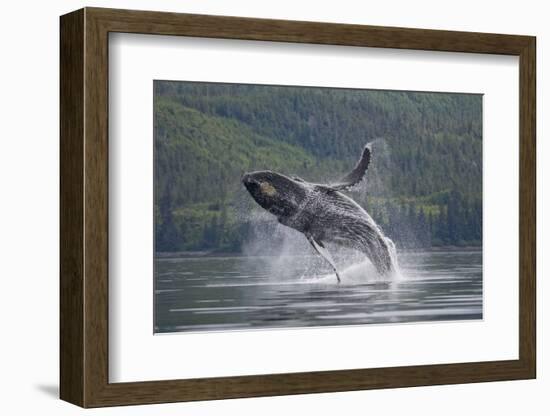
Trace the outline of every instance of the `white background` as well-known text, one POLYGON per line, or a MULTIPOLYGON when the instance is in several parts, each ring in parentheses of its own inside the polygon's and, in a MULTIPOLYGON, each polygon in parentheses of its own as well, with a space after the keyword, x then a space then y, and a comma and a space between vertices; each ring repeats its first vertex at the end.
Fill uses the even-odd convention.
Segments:
POLYGON ((538 380, 386 390, 181 404, 172 404, 88 411, 87 414, 239 414, 318 414, 322 415, 370 413, 436 415, 492 414, 507 415, 517 414, 544 415, 550 406, 547 394, 550 384, 550 365, 544 350, 549 332, 542 331, 545 320, 545 299, 550 299, 544 280, 543 240, 548 239, 549 227, 539 214, 550 208, 542 193, 550 170, 542 168, 543 161, 550 162, 550 147, 544 140, 543 122, 544 104, 550 96, 545 75, 545 61, 550 52, 550 34, 544 2, 462 1, 453 3, 393 1, 370 3, 343 0, 311 3, 281 0, 265 2, 241 1, 135 1, 91 1, 9 2, 2 9, 2 53, 1 77, 2 107, 0 169, 3 197, 0 210, 1 296, 2 341, 0 358, 2 399, 0 407, 7 414, 38 412, 46 414, 76 414, 84 411, 56 399, 58 382, 58 65, 58 15, 85 5, 90 5, 188 12, 371 24, 538 35, 538 196, 539 227, 538 242, 538 305, 539 353, 538 380))
POLYGON ((509 271, 517 270, 519 262, 518 233, 518 194, 519 180, 518 130, 518 57, 501 56, 309 45, 120 34, 113 34, 110 41, 109 166, 110 253, 109 280, 110 381, 117 382, 295 372, 514 359, 518 359, 518 275, 509 271), (377 325, 175 334, 152 336, 153 320, 153 138, 152 79, 239 82, 261 84, 306 85, 424 91, 483 93, 483 183, 484 217, 483 284, 484 290, 483 321, 443 322, 402 325, 377 325), (506 229, 511 243, 502 239, 501 229, 506 229))

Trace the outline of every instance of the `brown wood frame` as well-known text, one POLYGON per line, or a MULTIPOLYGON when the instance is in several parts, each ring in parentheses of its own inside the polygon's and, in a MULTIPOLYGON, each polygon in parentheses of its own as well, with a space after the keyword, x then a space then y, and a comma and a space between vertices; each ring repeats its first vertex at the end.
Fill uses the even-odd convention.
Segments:
POLYGON ((60 54, 61 80, 60 100, 61 186, 60 205, 60 398, 80 406, 89 407, 342 391, 536 378, 536 278, 535 271, 536 257, 536 179, 535 174, 536 38, 525 36, 429 30, 247 18, 91 8, 85 8, 60 17, 60 54), (357 46, 512 55, 519 56, 520 74, 519 130, 520 182, 519 353, 518 360, 348 370, 124 383, 108 383, 108 36, 109 32, 117 32, 357 46))

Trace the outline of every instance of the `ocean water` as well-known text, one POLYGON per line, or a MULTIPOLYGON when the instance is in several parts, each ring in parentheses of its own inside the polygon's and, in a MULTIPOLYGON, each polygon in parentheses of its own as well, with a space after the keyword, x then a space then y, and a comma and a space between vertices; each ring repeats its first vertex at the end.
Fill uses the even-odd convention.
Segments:
POLYGON ((386 279, 378 277, 370 264, 353 259, 337 259, 342 277, 342 283, 338 284, 335 276, 319 256, 201 256, 165 257, 155 259, 154 333, 241 330, 268 328, 294 328, 307 327, 482 319, 482 253, 480 249, 397 252, 401 272, 386 279))

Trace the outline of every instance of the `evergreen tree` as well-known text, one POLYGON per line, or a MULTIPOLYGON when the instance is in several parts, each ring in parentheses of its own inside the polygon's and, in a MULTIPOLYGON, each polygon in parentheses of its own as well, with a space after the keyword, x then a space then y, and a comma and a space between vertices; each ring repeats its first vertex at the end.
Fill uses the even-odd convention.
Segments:
POLYGON ((298 175, 309 181, 323 183, 336 179, 349 171, 365 143, 379 137, 384 141, 375 143, 372 161, 365 184, 349 194, 370 212, 372 217, 399 246, 424 246, 448 244, 482 244, 481 170, 482 126, 480 96, 468 94, 442 94, 411 92, 354 90, 155 81, 154 88, 155 243, 157 251, 194 250, 210 249, 239 251, 251 230, 245 215, 237 215, 245 199, 250 204, 246 209, 257 210, 238 181, 244 171, 267 169, 298 175))

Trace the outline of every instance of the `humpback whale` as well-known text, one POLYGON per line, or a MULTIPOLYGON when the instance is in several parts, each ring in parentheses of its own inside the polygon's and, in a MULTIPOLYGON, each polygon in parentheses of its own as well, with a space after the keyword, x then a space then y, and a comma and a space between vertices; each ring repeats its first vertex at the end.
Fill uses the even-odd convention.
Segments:
POLYGON ((380 275, 388 275, 396 270, 395 247, 393 243, 382 231, 367 212, 351 198, 341 192, 351 188, 363 180, 371 159, 371 144, 366 144, 359 160, 351 172, 333 184, 324 184, 310 183, 299 177, 286 175, 268 170, 245 173, 242 178, 242 183, 255 201, 264 209, 275 216, 280 223, 301 232, 317 252, 330 264, 336 275, 337 281, 341 281, 334 259, 327 248, 325 243, 331 243, 356 250, 366 255, 380 275))

